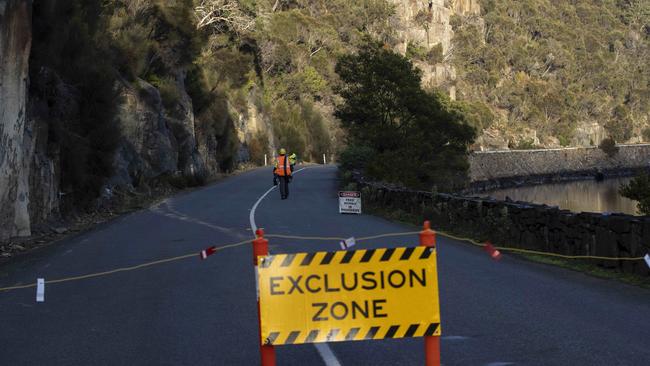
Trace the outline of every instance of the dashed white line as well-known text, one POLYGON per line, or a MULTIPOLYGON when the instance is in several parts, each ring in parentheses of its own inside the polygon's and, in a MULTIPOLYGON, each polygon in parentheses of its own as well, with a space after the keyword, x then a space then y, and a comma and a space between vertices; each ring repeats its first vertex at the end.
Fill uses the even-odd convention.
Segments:
MULTIPOLYGON (((327 343, 318 343, 314 345, 326 366, 342 366, 327 343)), ((272 191, 277 187, 273 186, 266 191, 254 204, 250 211, 249 217, 251 229, 253 233, 257 230, 257 226, 255 220, 255 213, 257 208, 264 198, 272 191)), ((303 168, 296 171, 295 173, 298 173, 308 168, 303 168)))

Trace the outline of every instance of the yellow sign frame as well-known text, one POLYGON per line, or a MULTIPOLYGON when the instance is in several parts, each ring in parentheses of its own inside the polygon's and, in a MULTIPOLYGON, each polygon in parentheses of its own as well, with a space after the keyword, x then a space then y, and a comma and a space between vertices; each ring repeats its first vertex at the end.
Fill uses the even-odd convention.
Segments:
POLYGON ((441 335, 438 291, 437 254, 434 248, 420 246, 346 251, 285 254, 258 257, 258 278, 262 344, 277 345, 431 336, 441 335))

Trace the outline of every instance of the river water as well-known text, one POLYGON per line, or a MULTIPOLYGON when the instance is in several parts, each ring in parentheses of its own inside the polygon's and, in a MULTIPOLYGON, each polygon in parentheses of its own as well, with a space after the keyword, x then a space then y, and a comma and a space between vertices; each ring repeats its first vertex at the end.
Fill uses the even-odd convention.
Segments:
POLYGON ((594 180, 576 181, 547 184, 535 186, 519 187, 486 192, 484 195, 503 200, 507 197, 515 201, 522 201, 556 206, 576 212, 600 212, 637 214, 636 202, 619 195, 618 190, 621 184, 628 183, 632 178, 613 178, 598 182, 594 180))

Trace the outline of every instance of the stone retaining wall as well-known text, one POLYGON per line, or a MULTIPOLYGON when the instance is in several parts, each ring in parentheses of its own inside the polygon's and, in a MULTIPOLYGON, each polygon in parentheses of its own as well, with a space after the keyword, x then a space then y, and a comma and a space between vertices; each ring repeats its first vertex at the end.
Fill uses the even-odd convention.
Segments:
POLYGON ((472 182, 496 182, 514 178, 523 181, 535 181, 542 177, 549 177, 568 176, 599 171, 606 173, 611 172, 632 171, 650 167, 650 143, 640 145, 619 145, 619 152, 613 157, 608 156, 598 147, 533 150, 514 150, 474 152, 469 156, 470 168, 469 174, 472 182))
MULTIPOLYGON (((431 220, 435 228, 467 236, 482 241, 489 240, 498 245, 526 249, 569 255, 588 255, 610 257, 641 257, 650 251, 650 218, 616 214, 609 215, 589 213, 576 213, 552 207, 519 202, 506 202, 482 198, 464 197, 446 194, 436 194, 398 189, 375 183, 368 183, 357 178, 365 206, 378 207, 384 210, 401 210, 416 217, 431 220)), ((649 276, 650 272, 644 261, 595 261, 599 265, 618 268, 623 272, 649 276)))

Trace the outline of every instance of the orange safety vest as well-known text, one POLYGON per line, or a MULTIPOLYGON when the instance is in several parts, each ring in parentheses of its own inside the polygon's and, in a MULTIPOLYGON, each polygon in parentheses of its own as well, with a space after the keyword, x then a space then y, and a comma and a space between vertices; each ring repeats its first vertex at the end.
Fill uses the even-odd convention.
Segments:
POLYGON ((276 168, 276 172, 275 170, 276 175, 281 176, 291 176, 292 174, 291 168, 290 164, 286 155, 280 155, 277 157, 276 168))

